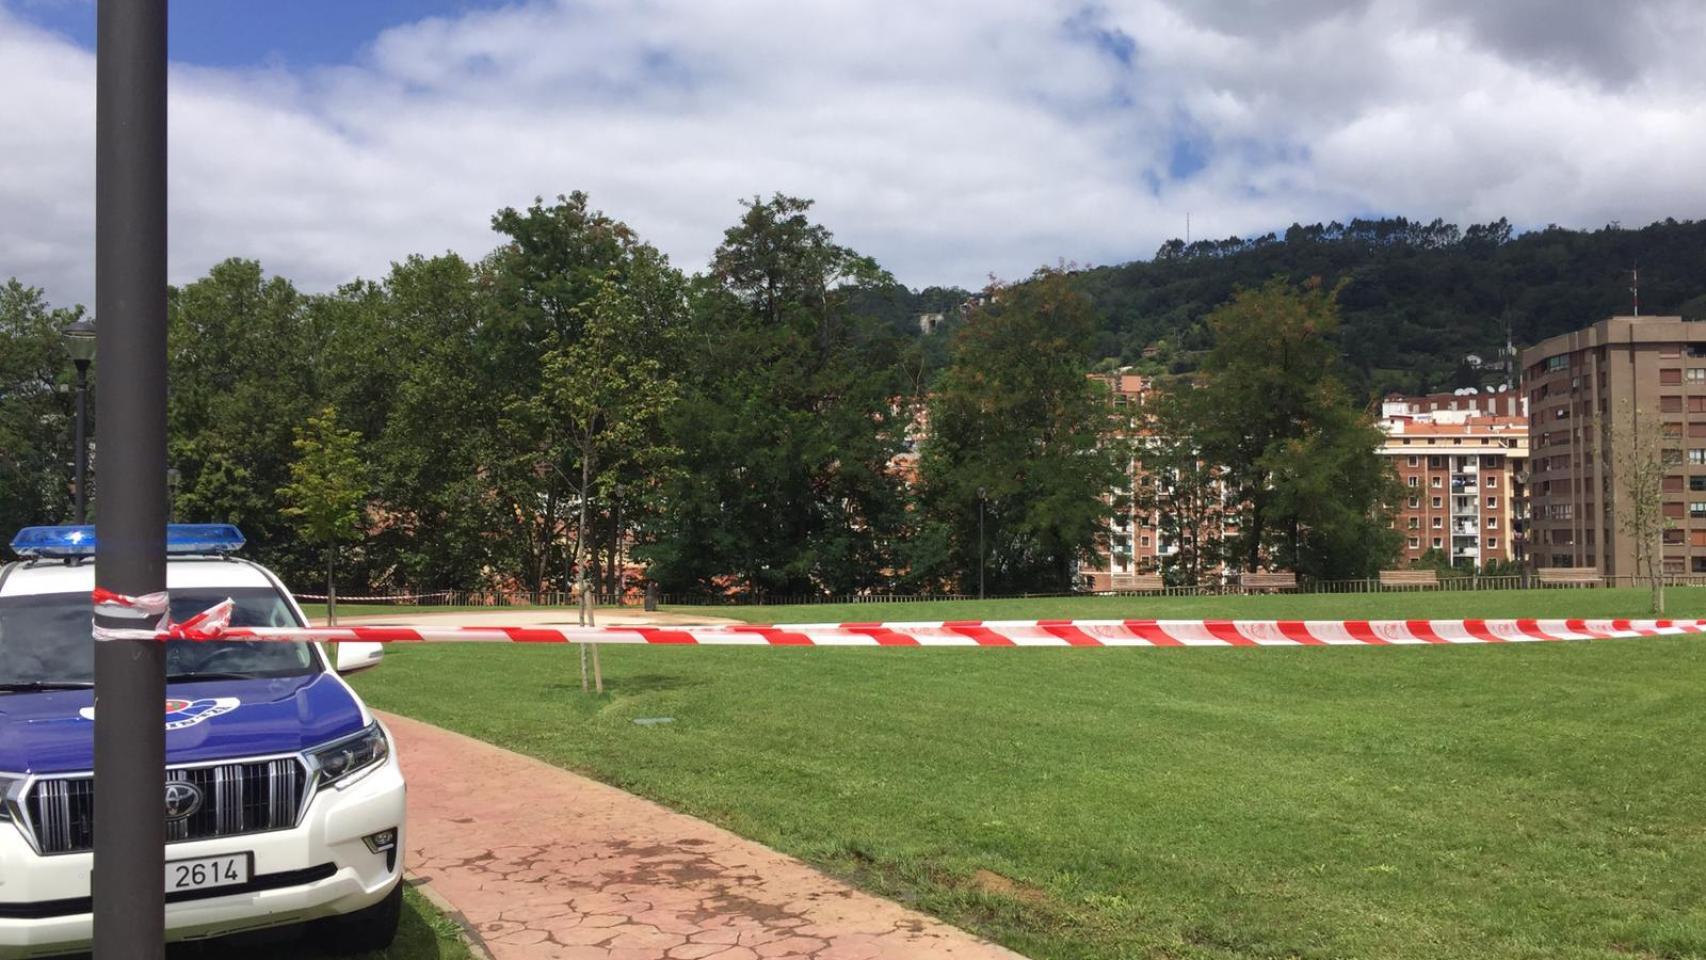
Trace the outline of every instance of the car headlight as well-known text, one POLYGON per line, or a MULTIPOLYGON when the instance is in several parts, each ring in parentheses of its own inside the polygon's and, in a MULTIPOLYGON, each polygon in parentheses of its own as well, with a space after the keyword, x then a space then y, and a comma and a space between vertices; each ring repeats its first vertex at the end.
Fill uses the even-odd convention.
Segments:
POLYGON ((10 798, 15 787, 22 782, 22 778, 3 775, 0 775, 0 822, 9 822, 12 818, 11 813, 10 798))
POLYGON ((339 782, 358 772, 372 767, 384 761, 389 756, 389 743, 381 727, 376 722, 357 735, 307 752, 311 766, 318 771, 321 785, 326 786, 339 782))

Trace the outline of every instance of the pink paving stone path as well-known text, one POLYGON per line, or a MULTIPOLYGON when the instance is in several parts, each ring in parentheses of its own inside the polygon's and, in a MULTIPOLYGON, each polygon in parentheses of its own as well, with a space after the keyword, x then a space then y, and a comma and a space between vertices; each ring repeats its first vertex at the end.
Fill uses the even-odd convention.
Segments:
POLYGON ((407 718, 383 716, 395 736, 408 783, 408 867, 463 916, 497 960, 561 958, 568 960, 911 960, 1024 960, 1020 955, 889 901, 864 894, 789 857, 694 818, 530 758, 407 718))

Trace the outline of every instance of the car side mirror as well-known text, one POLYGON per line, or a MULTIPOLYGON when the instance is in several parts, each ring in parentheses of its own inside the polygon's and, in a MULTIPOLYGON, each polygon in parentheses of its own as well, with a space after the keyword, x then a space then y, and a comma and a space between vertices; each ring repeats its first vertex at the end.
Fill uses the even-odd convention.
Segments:
POLYGON ((337 672, 345 675, 361 671, 379 665, 384 655, 384 644, 373 642, 341 642, 336 644, 336 655, 335 660, 337 672))

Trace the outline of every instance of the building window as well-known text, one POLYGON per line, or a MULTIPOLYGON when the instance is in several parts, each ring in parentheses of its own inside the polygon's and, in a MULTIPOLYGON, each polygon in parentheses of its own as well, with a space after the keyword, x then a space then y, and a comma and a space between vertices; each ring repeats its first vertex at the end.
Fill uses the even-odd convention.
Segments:
POLYGON ((1659 385, 1679 385, 1682 381, 1682 372, 1680 368, 1661 368, 1659 371, 1659 385))
POLYGON ((1413 550, 1419 548, 1419 537, 1410 537, 1408 540, 1408 547, 1413 550))
POLYGON ((1443 525, 1443 518, 1435 515, 1431 520, 1431 525, 1433 529, 1442 529, 1443 525))
POLYGON ((1486 507, 1489 509, 1496 509, 1498 506, 1498 497, 1494 496, 1488 496, 1486 499, 1486 507))
POLYGON ((1486 538, 1486 545, 1487 549, 1492 550, 1498 549, 1498 538, 1494 537, 1486 538))
POLYGON ((1695 465, 1706 465, 1706 449, 1690 449, 1688 452, 1688 463, 1695 465))
POLYGON ((1440 509, 1442 506, 1442 498, 1438 496, 1431 497, 1431 507, 1434 509, 1440 509))
POLYGON ((1442 479, 1438 476, 1434 476, 1430 478, 1430 486, 1433 488, 1442 488, 1442 479))
POLYGON ((1488 476, 1486 479, 1486 485, 1488 489, 1497 489, 1499 480, 1498 475, 1494 474, 1488 476))
POLYGON ((1408 518, 1407 528, 1413 530, 1420 528, 1419 518, 1413 516, 1408 518))
POLYGON ((1697 573, 1706 573, 1706 556, 1695 556, 1691 558, 1692 572, 1697 573))
POLYGON ((1690 503, 1690 518, 1706 518, 1706 501, 1695 501, 1690 503))
POLYGON ((1688 486, 1690 491, 1699 491, 1706 492, 1706 475, 1694 475, 1689 477, 1688 486))
POLYGON ((1546 372, 1553 372, 1567 368, 1569 358, 1567 354, 1565 355, 1559 355, 1547 358, 1544 363, 1544 368, 1546 372))
POLYGON ((1445 465, 1443 456, 1429 456, 1429 469, 1442 469, 1445 465))
POLYGON ((1499 521, 1497 517, 1488 517, 1486 524, 1487 529, 1498 529, 1499 525, 1499 521))
POLYGON ((1680 545, 1685 543, 1685 531, 1678 528, 1670 528, 1662 531, 1662 543, 1669 545, 1680 545))
MULTIPOLYGON (((1416 496, 1411 496, 1408 500, 1408 505, 1410 509, 1419 509, 1420 505, 1420 498, 1416 496)), ((1701 479, 1706 480, 1706 477, 1701 479)), ((1706 490, 1706 487, 1701 488, 1706 490)))
POLYGON ((1690 368, 1686 370, 1686 381, 1692 383, 1699 383, 1706 382, 1706 368, 1690 368))
POLYGON ((1140 540, 1142 546, 1147 548, 1147 547, 1151 546, 1151 540, 1149 536, 1142 536, 1140 540))
POLYGON ((1411 475, 1407 479, 1408 486, 1412 488, 1419 488, 1419 477, 1411 475))
POLYGON ((1678 395, 1660 397, 1660 411, 1667 413, 1677 413, 1682 412, 1683 406, 1682 396, 1678 395))
POLYGON ((1434 537, 1431 543, 1433 549, 1440 549, 1442 546, 1442 538, 1434 537))
POLYGON ((1416 455, 1409 455, 1407 459, 1407 465, 1412 468, 1419 466, 1419 457, 1416 455))
POLYGON ((1681 464, 1683 460, 1682 450, 1673 448, 1666 448, 1661 451, 1661 458, 1663 463, 1668 466, 1681 464))

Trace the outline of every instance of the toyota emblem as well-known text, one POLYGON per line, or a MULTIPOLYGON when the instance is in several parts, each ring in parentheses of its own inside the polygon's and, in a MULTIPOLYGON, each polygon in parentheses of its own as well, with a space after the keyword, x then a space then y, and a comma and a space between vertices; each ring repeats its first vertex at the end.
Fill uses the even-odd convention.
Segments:
POLYGON ((203 801, 203 793, 199 788, 188 782, 175 781, 165 784, 165 809, 167 819, 173 821, 185 819, 201 808, 203 801))

